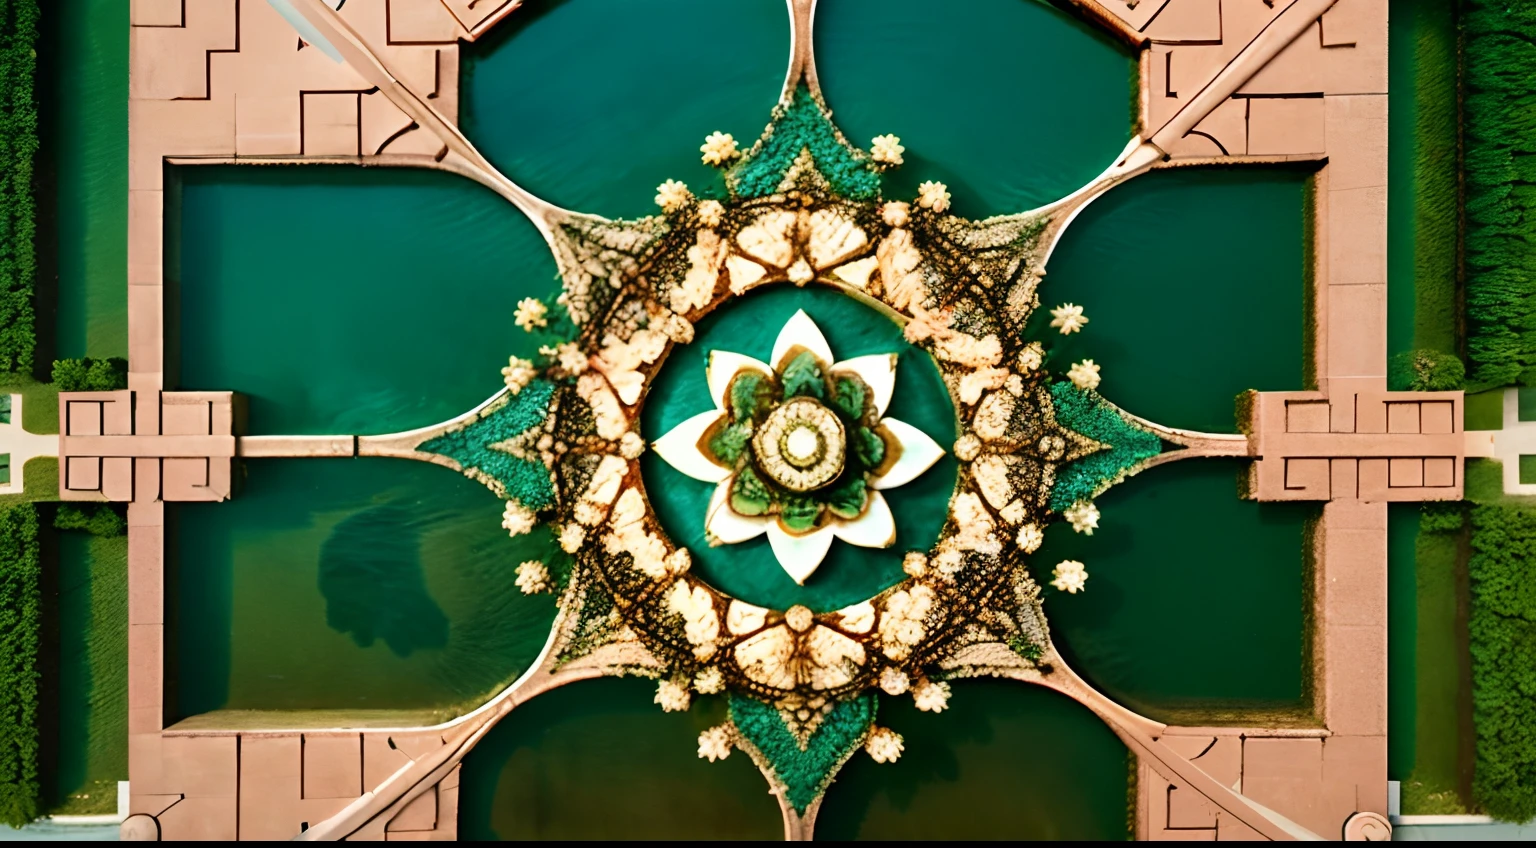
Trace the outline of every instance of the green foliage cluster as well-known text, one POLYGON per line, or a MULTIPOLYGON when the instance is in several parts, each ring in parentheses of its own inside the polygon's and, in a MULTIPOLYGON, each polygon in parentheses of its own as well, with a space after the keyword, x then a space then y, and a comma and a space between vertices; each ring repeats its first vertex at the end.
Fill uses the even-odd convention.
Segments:
POLYGON ((1459 150, 1460 137, 1456 11, 1456 0, 1393 3, 1392 14, 1415 18, 1413 52, 1415 100, 1413 200, 1414 212, 1413 247, 1414 323, 1414 345, 1445 351, 1457 351, 1460 217, 1459 150))
POLYGON ((1452 391, 1462 389, 1465 381, 1465 368, 1460 359, 1452 354, 1430 349, 1420 349, 1397 353, 1390 360, 1388 377, 1389 389, 1395 391, 1452 391))
POLYGON ((776 193, 784 177, 802 150, 809 149, 818 169, 837 194, 854 201, 872 200, 880 195, 880 178, 866 155, 849 147, 805 86, 797 88, 789 105, 776 111, 769 135, 762 141, 762 146, 735 166, 728 175, 728 184, 734 195, 747 198, 764 197, 776 193))
POLYGON ((1137 464, 1161 453, 1162 441, 1153 433, 1127 419, 1118 409, 1093 391, 1079 389, 1071 382, 1063 381, 1052 385, 1051 392, 1057 423, 1108 446, 1107 450, 1100 451, 1059 467, 1050 499, 1050 508, 1059 513, 1079 501, 1091 499, 1121 480, 1137 464))
POLYGON ((548 380, 538 379, 533 381, 498 407, 493 408, 465 427, 427 441, 418 450, 448 457, 458 462, 467 476, 485 475, 500 483, 505 489, 506 496, 528 509, 537 511, 552 504, 554 495, 548 469, 540 462, 522 459, 500 450, 493 450, 490 446, 512 439, 545 420, 556 385, 548 380))
POLYGON ((102 359, 79 358, 57 360, 53 363, 52 380, 59 392, 101 391, 114 391, 127 388, 128 362, 121 358, 108 358, 102 359))
POLYGON ((787 801, 801 814, 831 783, 836 771, 862 744, 875 719, 877 707, 876 695, 867 693, 852 700, 836 702, 803 748, 785 724, 778 708, 747 696, 729 695, 730 715, 737 729, 767 761, 775 777, 785 785, 787 801))
POLYGON ((1508 386, 1536 365, 1536 248, 1536 131, 1536 109, 1532 105, 1531 86, 1536 77, 1536 4, 1489 0, 1467 0, 1463 5, 1465 210, 1467 223, 1465 232, 1467 351, 1475 382, 1508 386))
POLYGON ((1507 506, 1480 506, 1472 509, 1472 555, 1469 562, 1472 598, 1469 629, 1472 656, 1474 717, 1477 739, 1473 790, 1476 803, 1495 818, 1522 823, 1536 817, 1536 580, 1530 579, 1530 563, 1536 560, 1536 511, 1507 506))
POLYGON ((41 611, 39 531, 37 507, 25 503, 0 513, 0 822, 17 828, 36 818, 40 811, 38 702, 41 611))
POLYGON ((123 536, 127 531, 126 519, 113 505, 104 503, 89 503, 85 504, 65 503, 59 506, 54 522, 54 527, 59 530, 68 531, 83 531, 95 536, 107 538, 123 536))
POLYGON ((1465 510, 1462 502, 1427 502, 1421 508, 1420 533, 1455 533, 1461 530, 1465 522, 1465 510))
POLYGON ((34 158, 38 148, 38 119, 34 87, 36 64, 35 46, 40 15, 37 0, 0 0, 0 371, 30 372, 35 357, 36 207, 33 183, 34 158))

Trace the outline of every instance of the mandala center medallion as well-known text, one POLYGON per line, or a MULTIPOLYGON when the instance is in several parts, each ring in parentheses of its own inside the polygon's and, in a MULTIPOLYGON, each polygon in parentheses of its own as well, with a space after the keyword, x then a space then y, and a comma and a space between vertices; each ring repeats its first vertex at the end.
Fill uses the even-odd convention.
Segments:
POLYGON ((775 410, 754 437, 754 445, 760 468, 772 481, 793 492, 808 492, 830 483, 843 471, 846 447, 845 429, 835 414, 813 399, 797 397, 775 410))
POLYGON ((913 426, 884 415, 895 390, 896 354, 878 354, 837 361, 816 323, 803 310, 795 313, 780 331, 768 363, 735 352, 711 350, 705 377, 717 409, 685 420, 655 443, 656 454, 683 474, 718 485, 703 518, 712 545, 737 544, 767 533, 776 561, 801 585, 825 559, 834 538, 860 547, 885 548, 896 543, 895 519, 881 492, 911 482, 946 453, 930 436, 913 426))

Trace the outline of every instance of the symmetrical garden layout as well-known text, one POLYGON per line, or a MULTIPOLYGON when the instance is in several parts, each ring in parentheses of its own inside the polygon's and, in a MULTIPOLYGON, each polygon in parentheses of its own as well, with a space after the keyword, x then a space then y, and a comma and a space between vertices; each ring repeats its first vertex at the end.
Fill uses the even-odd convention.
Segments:
MULTIPOLYGON (((455 838, 460 760, 515 707, 557 686, 610 674, 655 677, 662 709, 686 708, 692 693, 726 693, 732 718, 700 739, 701 756, 743 751, 761 768, 781 806, 787 838, 809 838, 828 782, 861 747, 881 762, 900 755, 900 737, 874 725, 875 698, 912 694, 921 709, 942 708, 951 679, 987 675, 1053 688, 1093 710, 1137 756, 1136 834, 1149 838, 1388 838, 1386 756, 1386 503, 1462 498, 1462 394, 1386 391, 1386 0, 1077 0, 1078 12, 1140 49, 1140 132, 1091 184, 1044 208, 975 222, 949 214, 946 187, 929 182, 915 199, 883 196, 880 175, 903 158, 894 137, 860 151, 833 126, 815 74, 812 0, 789 0, 788 74, 768 131, 750 150, 712 136, 701 150, 725 170, 727 196, 702 200, 672 181, 658 189, 659 216, 614 222, 550 205, 507 179, 458 131, 458 49, 514 14, 519 3, 457 0, 132 0, 128 390, 60 394, 60 496, 129 503, 131 813, 122 832, 135 839, 455 838), (242 436, 235 394, 172 391, 163 226, 165 165, 319 163, 439 169, 485 184, 532 219, 556 256, 571 335, 537 362, 512 359, 504 389, 481 406, 437 427, 387 436, 242 436), (507 502, 505 526, 514 535, 547 522, 572 560, 568 575, 519 569, 519 585, 562 591, 554 632, 534 668, 477 710, 436 727, 217 727, 204 720, 166 727, 165 503, 227 499, 237 458, 386 456, 434 462, 469 474, 507 502), (1211 456, 1249 457, 1248 498, 1324 502, 1312 545, 1312 723, 1269 727, 1163 725, 1090 689, 1055 652, 1025 560, 1053 520, 1092 528, 1095 495, 1156 463, 1211 456), (1099 373, 1089 360, 1052 379, 1024 325, 1035 308, 1056 306, 1043 279, 1055 243, 1085 204, 1155 168, 1314 162, 1309 391, 1251 394, 1243 436, 1170 430, 1122 412, 1098 395, 1099 373), (667 433, 641 432, 640 407, 672 349, 693 341, 693 322, 757 287, 829 286, 903 326, 906 339, 930 352, 958 421, 953 443, 888 416, 895 357, 837 358, 812 321, 790 321, 772 351, 713 352, 706 376, 715 406, 657 452, 685 473, 718 486, 707 515, 712 541, 731 544, 766 533, 786 571, 805 582, 832 545, 903 546, 882 496, 951 452, 960 468, 935 546, 906 554, 905 579, 835 611, 757 606, 708 584, 661 528, 641 480, 639 455, 667 433)), ((1064 304, 1051 332, 1083 329, 1064 304)), ((1056 585, 1074 592, 1084 575, 1064 568, 1056 585)), ((531 305, 519 323, 555 320, 531 305)))

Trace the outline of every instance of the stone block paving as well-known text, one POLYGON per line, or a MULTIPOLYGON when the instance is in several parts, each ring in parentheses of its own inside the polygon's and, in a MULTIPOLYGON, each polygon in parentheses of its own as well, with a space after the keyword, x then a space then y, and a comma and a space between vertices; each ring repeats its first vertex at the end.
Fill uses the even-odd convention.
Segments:
MULTIPOLYGON (((458 120, 458 42, 477 38, 517 8, 518 0, 353 0, 338 11, 360 47, 380 64, 362 74, 303 41, 269 3, 246 0, 133 0, 130 141, 130 391, 99 396, 61 396, 64 497, 130 500, 130 768, 133 813, 124 834, 164 838, 285 838, 334 817, 408 765, 435 775, 378 816, 364 815, 352 839, 456 838, 458 770, 435 771, 444 731, 190 731, 164 727, 164 501, 226 496, 234 445, 230 395, 162 393, 165 388, 162 234, 165 163, 373 162, 430 167, 448 155, 453 132, 420 128, 396 102, 425 122, 458 120)), ((1256 498, 1324 502, 1313 549, 1315 725, 1309 728, 1167 728, 1160 742, 1213 779, 1325 838, 1380 836, 1385 825, 1385 655, 1386 501, 1459 497, 1463 442, 1460 393, 1425 395, 1386 393, 1386 0, 1080 0, 1126 39, 1142 46, 1143 137, 1167 155, 1157 167, 1297 161, 1316 162, 1314 391, 1260 394, 1251 442, 1256 498)), ((1248 839, 1261 834, 1147 758, 1139 764, 1138 832, 1151 839, 1248 839)), ((250 444, 251 455, 350 455, 358 446, 344 437, 250 444)))

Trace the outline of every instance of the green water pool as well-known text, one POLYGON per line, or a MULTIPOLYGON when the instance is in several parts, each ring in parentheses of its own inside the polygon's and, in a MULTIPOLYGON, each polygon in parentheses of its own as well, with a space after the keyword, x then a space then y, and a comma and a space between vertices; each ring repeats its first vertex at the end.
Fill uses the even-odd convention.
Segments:
POLYGON ((363 457, 356 459, 250 461, 242 491, 227 504, 179 504, 172 510, 171 615, 175 656, 168 661, 176 719, 220 709, 244 710, 457 708, 482 699, 528 668, 544 644, 555 609, 550 596, 523 596, 511 577, 519 561, 547 557, 551 546, 545 533, 510 540, 498 525, 502 504, 482 486, 437 465, 363 457))
MULTIPOLYGON (((436 423, 471 407, 499 388, 499 366, 532 344, 511 322, 516 301, 557 287, 550 255, 530 223, 485 188, 445 174, 374 168, 175 168, 167 272, 179 291, 179 386, 237 391, 250 397, 250 433, 384 433, 436 423)), ((499 526, 500 503, 481 487, 441 468, 395 459, 247 461, 235 500, 172 510, 171 697, 178 718, 218 710, 459 709, 516 676, 538 654, 554 610, 549 597, 523 598, 511 583, 516 563, 547 554, 546 539, 509 541, 499 526)), ((1106 398, 1167 425, 1231 432, 1237 391, 1302 387, 1304 173, 1259 169, 1161 172, 1141 177, 1097 200, 1072 224, 1050 263, 1042 299, 1086 304, 1090 329, 1052 347, 1055 367, 1087 357, 1104 365, 1106 398)), ((610 215, 649 215, 656 184, 669 177, 708 187, 696 148, 712 129, 755 139, 779 90, 788 38, 782 2, 619 4, 533 3, 465 54, 463 120, 467 135, 518 182, 563 206, 610 215)), ((1070 192, 1104 168, 1129 137, 1130 53, 1047 3, 995 0, 957 5, 839 0, 818 9, 821 80, 839 122, 857 144, 885 131, 902 135, 909 161, 891 183, 900 192, 927 178, 949 183, 958 213, 977 216, 1035 207, 1070 192)), ((1046 597, 1055 640, 1075 669, 1111 695, 1158 716, 1194 709, 1291 710, 1303 700, 1303 529, 1313 510, 1238 501, 1233 462, 1189 462, 1151 471, 1104 496, 1102 530, 1087 538, 1055 526, 1036 562, 1041 578, 1059 558, 1083 559, 1091 576, 1087 595, 1046 597)), ((775 805, 744 756, 711 766, 694 757, 698 731, 722 719, 705 704, 687 714, 661 714, 647 682, 606 680, 558 691, 517 710, 467 760, 460 823, 466 837, 775 837, 781 830, 775 805), (612 807, 607 819, 587 815, 594 798, 612 807)), ((1125 836, 1126 750, 1097 719, 1051 693, 1000 684, 964 684, 940 717, 889 703, 880 719, 908 736, 909 754, 894 768, 856 758, 829 796, 822 834, 874 838, 915 834, 1068 838, 1125 836)), ((953 488, 953 465, 933 469, 909 493, 916 503, 943 502, 953 488)), ((683 412, 651 405, 644 423, 650 439, 683 412)), ((763 298, 817 304, 827 293, 783 291, 763 298)), ((895 579, 893 563, 867 557, 864 576, 895 579)), ((657 463, 645 461, 647 485, 670 485, 657 463)), ((705 348, 680 351, 677 372, 705 348)))
MULTIPOLYGON (((466 839, 779 839, 783 834, 777 804, 756 768, 739 752, 713 765, 694 756, 697 734, 726 718, 719 699, 701 698, 689 713, 662 713, 651 703, 652 687, 641 681, 608 681, 577 684, 545 695, 514 711, 466 757, 460 793, 460 834, 466 839), (601 799, 601 814, 594 814, 594 799, 601 799)), ((817 820, 817 836, 824 839, 1123 839, 1126 835, 1127 750, 1093 714, 1062 696, 1036 687, 992 681, 957 683, 949 710, 937 715, 917 712, 908 700, 882 699, 878 721, 904 734, 907 746, 899 763, 882 766, 863 756, 853 757, 831 788, 817 820)))

